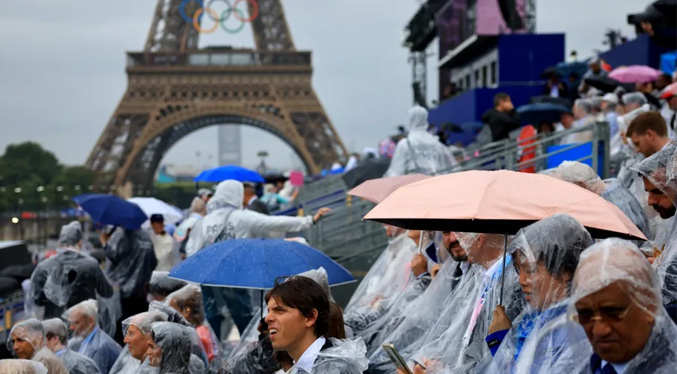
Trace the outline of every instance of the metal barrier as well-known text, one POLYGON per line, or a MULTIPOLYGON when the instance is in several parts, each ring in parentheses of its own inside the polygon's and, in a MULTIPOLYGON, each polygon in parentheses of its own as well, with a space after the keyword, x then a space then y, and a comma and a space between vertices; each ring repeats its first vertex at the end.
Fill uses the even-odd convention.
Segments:
POLYGON ((0 341, 4 342, 7 341, 9 332, 14 324, 24 319, 24 296, 23 291, 17 291, 4 298, 0 298, 0 341))

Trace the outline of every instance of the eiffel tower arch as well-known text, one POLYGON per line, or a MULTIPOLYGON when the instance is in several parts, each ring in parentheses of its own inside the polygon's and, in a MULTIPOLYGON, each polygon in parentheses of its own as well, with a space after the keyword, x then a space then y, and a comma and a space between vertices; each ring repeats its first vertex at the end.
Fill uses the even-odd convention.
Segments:
MULTIPOLYGON (((191 132, 209 126, 223 124, 241 124, 263 129, 279 137, 297 153, 310 173, 317 173, 338 160, 346 160, 347 152, 311 85, 312 68, 310 52, 295 49, 280 0, 247 0, 249 14, 259 14, 251 21, 255 43, 255 49, 210 48, 197 49, 199 34, 194 25, 186 20, 202 10, 197 1, 159 0, 143 52, 127 52, 128 87, 85 164, 96 173, 96 186, 116 188, 127 185, 137 191, 150 189, 156 171, 162 158, 172 145, 191 132)), ((203 23, 210 21, 203 17, 203 23)))

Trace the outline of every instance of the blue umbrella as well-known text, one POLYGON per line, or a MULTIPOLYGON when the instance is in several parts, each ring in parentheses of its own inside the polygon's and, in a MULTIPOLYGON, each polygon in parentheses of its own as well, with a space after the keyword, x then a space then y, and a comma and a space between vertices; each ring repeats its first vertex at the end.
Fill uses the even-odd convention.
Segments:
POLYGON ((126 229, 134 230, 139 228, 148 218, 138 205, 132 203, 113 195, 97 194, 85 194, 76 196, 72 199, 85 210, 92 218, 96 222, 108 225, 120 226, 126 229))
POLYGON ((194 178, 194 182, 211 182, 216 183, 228 180, 235 180, 243 182, 249 182, 264 183, 265 181, 261 175, 255 171, 241 167, 232 165, 225 166, 203 171, 198 176, 194 178))
POLYGON ((190 257, 170 271, 169 276, 174 278, 209 286, 216 286, 255 289, 271 289, 279 277, 295 275, 310 270, 322 267, 327 271, 329 284, 334 286, 355 281, 350 272, 327 256, 319 251, 301 243, 279 239, 233 239, 216 243, 202 250, 190 257))
POLYGON ((537 103, 524 105, 518 108, 517 111, 520 115, 521 124, 530 124, 536 126, 542 121, 553 122, 560 122, 560 114, 564 112, 571 112, 570 109, 562 105, 558 104, 543 102, 537 103))

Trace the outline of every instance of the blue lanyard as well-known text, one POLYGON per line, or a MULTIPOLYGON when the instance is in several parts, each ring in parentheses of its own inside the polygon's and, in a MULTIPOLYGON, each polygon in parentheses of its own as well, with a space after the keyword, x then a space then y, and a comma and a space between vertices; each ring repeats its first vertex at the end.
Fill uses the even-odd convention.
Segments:
POLYGON ((95 333, 98 332, 98 325, 88 336, 83 342, 80 347, 78 351, 78 353, 80 353, 82 354, 89 343, 92 339, 95 333))
POLYGON ((62 349, 56 352, 55 355, 59 357, 60 357, 65 353, 66 349, 67 348, 62 348, 62 349))

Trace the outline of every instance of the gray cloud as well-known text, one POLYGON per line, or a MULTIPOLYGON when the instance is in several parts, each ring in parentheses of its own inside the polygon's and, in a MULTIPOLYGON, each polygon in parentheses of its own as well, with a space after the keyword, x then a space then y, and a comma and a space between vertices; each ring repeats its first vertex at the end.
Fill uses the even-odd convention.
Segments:
MULTIPOLYGON (((0 94, 0 122, 3 135, 0 139, 0 150, 10 143, 29 140, 38 141, 51 150, 65 163, 78 164, 84 161, 125 90, 125 50, 142 50, 155 6, 155 1, 121 0, 110 2, 72 0, 65 3, 27 0, 5 3, 0 19, 0 85, 5 88, 0 94)), ((286 0, 284 4, 297 49, 313 51, 314 76, 313 85, 348 148, 359 151, 366 146, 373 147, 379 139, 392 132, 396 125, 404 122, 406 111, 411 104, 411 68, 407 63, 407 50, 401 47, 402 29, 419 5, 419 1, 409 0, 286 0)), ((601 48, 602 35, 606 27, 622 28, 626 35, 634 36, 625 22, 626 14, 641 11, 650 1, 620 0, 539 0, 537 4, 538 32, 567 32, 567 52, 575 48, 581 56, 587 56, 596 48, 601 48)), ((255 156, 258 149, 267 148, 274 157, 274 166, 284 167, 291 163, 290 149, 274 136, 252 129, 246 129, 243 142, 245 164, 252 165, 258 162, 255 156)), ((195 159, 195 151, 216 155, 215 127, 191 134, 170 150, 164 161, 180 163, 195 159)), ((251 32, 247 29, 235 37, 219 32, 201 38, 201 45, 226 44, 252 46, 251 32)), ((436 99, 437 81, 434 57, 429 60, 429 98, 436 99)))

